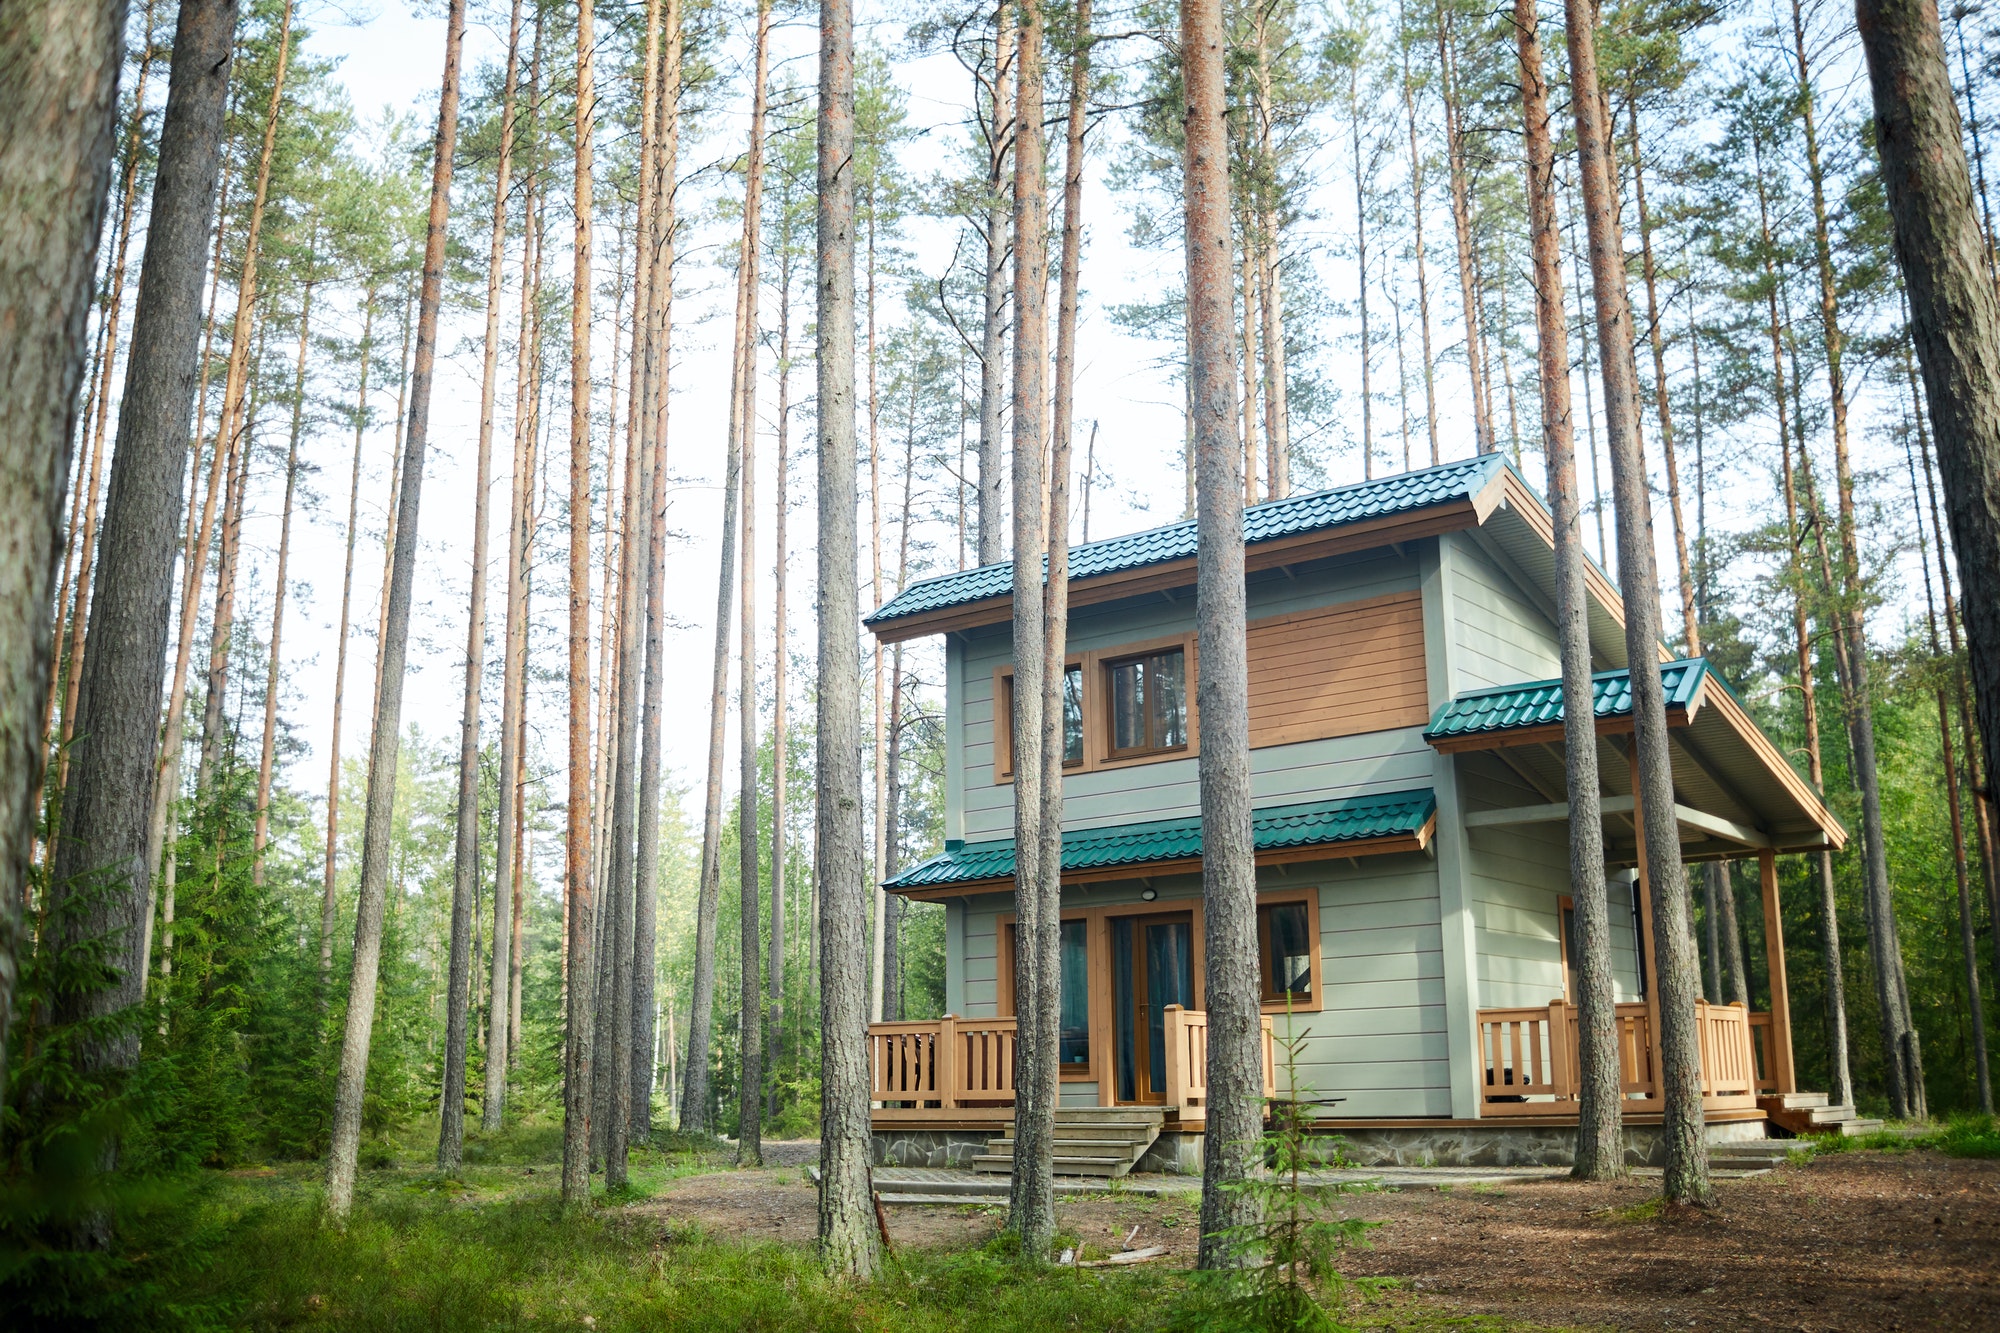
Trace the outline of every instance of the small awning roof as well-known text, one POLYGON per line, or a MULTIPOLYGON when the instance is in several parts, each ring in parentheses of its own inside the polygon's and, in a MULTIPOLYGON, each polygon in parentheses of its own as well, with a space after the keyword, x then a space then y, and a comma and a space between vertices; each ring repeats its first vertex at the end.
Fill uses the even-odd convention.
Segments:
MULTIPOLYGON (((1431 838, 1436 808, 1432 790, 1426 788, 1268 807, 1253 812, 1253 840, 1259 864, 1311 859, 1324 855, 1356 855, 1422 849, 1431 838)), ((1173 873, 1199 869, 1203 841, 1199 816, 1070 831, 1063 837, 1062 866, 1064 883, 1131 877, 1140 873, 1173 873)), ((951 845, 942 853, 899 874, 884 884, 885 890, 921 898, 1000 889, 1011 883, 1015 867, 1015 841, 1008 839, 951 845)))
MULTIPOLYGON (((1661 663, 1677 803, 1680 807, 1684 851, 1688 859, 1737 856, 1764 849, 1792 851, 1843 847, 1848 835, 1819 792, 1760 729, 1733 691, 1705 658, 1693 658, 1661 663)), ((1544 680, 1463 692, 1436 710, 1424 738, 1440 752, 1492 751, 1551 799, 1549 805, 1470 813, 1468 823, 1532 822, 1533 817, 1566 818, 1561 800, 1567 782, 1562 754, 1564 712, 1560 680, 1544 680)), ((1630 673, 1622 668, 1593 674, 1592 689, 1606 815, 1630 817, 1632 806, 1628 753, 1615 738, 1634 731, 1630 673)))

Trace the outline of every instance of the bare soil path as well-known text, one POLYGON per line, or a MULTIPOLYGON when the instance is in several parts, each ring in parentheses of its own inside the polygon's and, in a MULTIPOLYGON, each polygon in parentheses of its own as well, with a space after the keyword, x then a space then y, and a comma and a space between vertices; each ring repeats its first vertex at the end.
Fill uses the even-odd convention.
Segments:
MULTIPOLYGON (((1914 1152, 1841 1154, 1718 1185, 1720 1204, 1713 1212, 1675 1216, 1648 1207, 1656 1180, 1604 1186, 1545 1180, 1501 1187, 1387 1190, 1346 1195, 1340 1211, 1381 1224, 1345 1264, 1348 1274, 1397 1277, 1407 1292, 1373 1311, 1372 1321, 1396 1325, 1395 1308, 1416 1305, 1431 1313, 1484 1314, 1540 1326, 1629 1330, 2000 1330, 2000 1163, 1914 1152)), ((816 1196, 803 1164, 685 1178, 630 1212, 726 1237, 806 1245, 814 1239, 816 1196)), ((1062 1199, 1058 1222, 1093 1257, 1132 1246, 1165 1245, 1164 1263, 1190 1265, 1195 1251, 1197 1195, 1148 1197, 1116 1192, 1062 1199)), ((888 1209, 891 1238, 898 1247, 963 1247, 990 1239, 1004 1219, 1001 1206, 970 1203, 888 1209)))

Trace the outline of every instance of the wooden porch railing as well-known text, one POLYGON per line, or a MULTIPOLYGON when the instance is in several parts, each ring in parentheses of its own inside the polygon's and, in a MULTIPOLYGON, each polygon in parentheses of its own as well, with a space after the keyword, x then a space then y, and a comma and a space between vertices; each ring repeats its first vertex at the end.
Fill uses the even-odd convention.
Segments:
MULTIPOLYGON (((875 1023, 868 1028, 871 1104, 915 1114, 945 1119, 958 1112, 1012 1108, 1015 1100, 1015 1018, 969 1019, 948 1015, 936 1021, 875 1023)), ((1200 1112, 1206 1105, 1207 1014, 1170 1005, 1165 1010, 1165 1105, 1179 1113, 1200 1112)), ((1270 1015, 1261 1020, 1264 1096, 1275 1095, 1274 1042, 1270 1015)))
POLYGON ((948 1015, 937 1021, 871 1024, 868 1033, 871 1081, 870 1101, 921 1110, 929 1107, 948 1112, 957 1108, 1011 1106, 1015 1097, 1014 1070, 1016 1019, 962 1019, 948 1015))
MULTIPOLYGON (((1204 1108, 1207 1104, 1208 1017, 1204 1011, 1189 1010, 1175 1004, 1164 1008, 1164 1082, 1166 1104, 1184 1112, 1204 1108)), ((1260 1045, 1263 1073, 1263 1096, 1269 1099, 1276 1091, 1273 1029, 1271 1015, 1262 1015, 1260 1045)))
MULTIPOLYGON (((1479 1010, 1478 1019, 1483 1078, 1481 1115, 1572 1115, 1580 1084, 1577 1059, 1578 1019, 1576 1008, 1559 999, 1541 1007, 1479 1010)), ((1769 1068, 1769 1015, 1751 1015, 1743 1005, 1714 1005, 1696 1001, 1698 1056, 1705 1110, 1755 1109, 1758 1090, 1776 1085, 1757 1072, 1769 1068)), ((1615 1014, 1621 1089, 1627 1111, 1654 1110, 1661 1106, 1657 1045, 1646 1003, 1617 1004, 1615 1014)))

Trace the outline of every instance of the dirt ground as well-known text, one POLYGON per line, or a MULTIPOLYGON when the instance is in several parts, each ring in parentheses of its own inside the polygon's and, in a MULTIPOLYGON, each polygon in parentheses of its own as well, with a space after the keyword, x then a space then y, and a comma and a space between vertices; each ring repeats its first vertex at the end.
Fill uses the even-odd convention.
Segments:
MULTIPOLYGON (((1381 1224, 1344 1265, 1349 1275, 1397 1276, 1407 1289, 1376 1316, 1394 1322, 1393 1307, 1412 1300, 1438 1313, 1489 1314, 1540 1325, 1613 1329, 2000 1330, 2000 1163, 1909 1153, 1844 1153, 1754 1178, 1718 1182, 1719 1206, 1711 1212, 1683 1216, 1629 1217, 1657 1191, 1657 1180, 1591 1187, 1562 1181, 1441 1191, 1425 1189, 1355 1193, 1340 1201, 1341 1212, 1381 1224)), ((816 1226, 815 1192, 803 1164, 686 1178, 632 1211, 728 1236, 810 1245, 816 1226)), ((1167 1263, 1191 1264, 1196 1244, 1198 1195, 1141 1197, 1126 1193, 1069 1198, 1059 1205, 1059 1225, 1080 1238, 1087 1257, 1132 1246, 1164 1245, 1167 1263)), ((890 1208, 891 1240, 900 1247, 959 1247, 984 1242, 1004 1220, 1000 1206, 966 1204, 890 1208)))

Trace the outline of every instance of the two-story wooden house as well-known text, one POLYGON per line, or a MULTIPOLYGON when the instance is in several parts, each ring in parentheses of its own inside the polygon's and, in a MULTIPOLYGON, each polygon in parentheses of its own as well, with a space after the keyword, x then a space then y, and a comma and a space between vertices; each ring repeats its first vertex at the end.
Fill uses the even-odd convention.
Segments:
MULTIPOLYGON (((1254 506, 1246 511, 1252 771, 1264 1007, 1272 1023, 1303 1035, 1294 1091, 1275 1068, 1266 1077, 1281 1092, 1338 1100, 1327 1119, 1362 1159, 1455 1162, 1563 1160, 1576 1119, 1565 799, 1551 519, 1542 499, 1501 457, 1489 456, 1254 506)), ((1066 690, 1062 928, 1062 1103, 1065 1108, 1156 1108, 1154 1161, 1187 1166, 1203 1114, 1203 949, 1193 522, 1184 522, 1072 549, 1066 690)), ((897 1162, 966 1162, 1012 1119, 1011 565, 994 565, 917 582, 866 620, 881 640, 945 635, 947 683, 945 851, 891 879, 885 890, 947 906, 946 1018, 871 1028, 877 1153, 897 1162)), ((1843 845, 1843 829, 1707 663, 1663 655, 1683 855, 1761 862, 1772 1012, 1703 1004, 1700 1031, 1711 1135, 1764 1137, 1767 1114, 1802 1114, 1794 1085, 1773 857, 1843 845)), ((1590 621, 1628 1123, 1635 1152, 1650 1156, 1658 1118, 1657 1009, 1629 770, 1631 720, 1621 601, 1614 585, 1592 567, 1590 621)))

